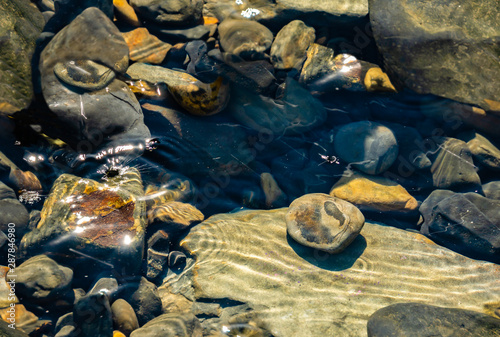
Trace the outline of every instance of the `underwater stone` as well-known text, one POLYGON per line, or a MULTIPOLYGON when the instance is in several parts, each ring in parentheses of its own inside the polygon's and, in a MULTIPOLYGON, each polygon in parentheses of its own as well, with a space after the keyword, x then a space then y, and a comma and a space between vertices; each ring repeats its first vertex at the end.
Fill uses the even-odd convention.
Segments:
POLYGON ((368 92, 372 92, 376 91, 381 92, 396 92, 396 90, 392 84, 387 74, 383 72, 381 68, 375 67, 369 69, 366 73, 363 82, 365 87, 368 92))
POLYGON ((111 306, 112 317, 113 321, 113 326, 125 335, 129 336, 131 332, 140 327, 135 313, 132 307, 128 302, 123 299, 117 299, 111 306))
POLYGON ((291 69, 304 60, 306 56, 306 51, 315 39, 315 28, 309 27, 299 20, 294 20, 281 29, 276 36, 271 48, 271 61, 276 69, 291 69))
POLYGON ((485 167, 496 171, 500 171, 500 149, 496 146, 489 140, 487 138, 476 132, 471 131, 470 133, 463 135, 462 140, 466 141, 469 149, 471 153, 475 160, 479 163, 485 167))
POLYGON ((158 336, 167 337, 202 337, 203 335, 201 325, 197 317, 190 313, 183 314, 175 313, 167 313, 159 316, 150 321, 140 328, 131 333, 130 337, 154 337, 158 336))
POLYGON ((132 307, 137 316, 140 326, 142 326, 162 313, 162 303, 158 293, 158 290, 156 286, 145 278, 141 276, 140 280, 127 283, 123 288, 124 292, 121 297, 128 302, 132 307))
POLYGON ((29 220, 28 212, 24 206, 19 202, 13 189, 12 189, 0 181, 0 231, 7 232, 9 223, 14 223, 16 227, 15 228, 17 233, 23 233, 27 228, 29 220))
POLYGON ((202 18, 203 2, 202 0, 177 0, 173 1, 153 0, 130 0, 130 4, 136 11, 139 16, 146 21, 159 24, 166 25, 186 26, 193 25, 199 22, 202 18))
POLYGON ((163 62, 172 45, 168 43, 163 42, 155 36, 149 33, 148 28, 141 27, 121 34, 123 36, 129 48, 129 55, 131 60, 134 61, 155 64, 159 64, 163 62))
POLYGON ((59 62, 54 67, 54 72, 58 79, 69 85, 75 86, 75 87, 87 90, 99 90, 104 88, 114 80, 115 74, 112 69, 89 60, 79 60, 77 61, 59 62))
POLYGON ((249 20, 243 20, 227 19, 220 23, 218 29, 220 39, 220 43, 223 50, 228 53, 233 54, 247 60, 265 59, 265 53, 271 46, 273 39, 273 34, 267 27, 255 21, 249 20))
POLYGON ((140 27, 141 23, 136 14, 133 8, 128 2, 127 0, 113 0, 113 5, 115 10, 115 14, 118 20, 125 22, 133 26, 140 27))
POLYGON ((95 294, 88 294, 76 302, 73 309, 73 317, 78 337, 94 336, 97 337, 108 337, 113 335, 113 326, 112 315, 108 296, 103 291, 95 294))

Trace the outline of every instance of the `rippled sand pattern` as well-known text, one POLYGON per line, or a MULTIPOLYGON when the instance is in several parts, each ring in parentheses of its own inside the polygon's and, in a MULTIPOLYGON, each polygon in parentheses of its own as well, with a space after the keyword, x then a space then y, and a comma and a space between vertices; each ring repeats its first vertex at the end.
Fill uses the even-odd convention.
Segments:
POLYGON ((287 208, 271 211, 245 211, 234 214, 223 214, 214 216, 194 228, 181 244, 197 258, 195 266, 195 290, 197 298, 227 298, 248 303, 258 311, 272 333, 278 336, 366 336, 366 323, 369 316, 378 309, 391 304, 403 302, 417 302, 441 306, 483 311, 483 304, 500 300, 500 267, 490 263, 475 261, 438 246, 419 234, 381 225, 366 223, 359 237, 341 254, 334 256, 300 246, 287 236, 284 218, 287 208))

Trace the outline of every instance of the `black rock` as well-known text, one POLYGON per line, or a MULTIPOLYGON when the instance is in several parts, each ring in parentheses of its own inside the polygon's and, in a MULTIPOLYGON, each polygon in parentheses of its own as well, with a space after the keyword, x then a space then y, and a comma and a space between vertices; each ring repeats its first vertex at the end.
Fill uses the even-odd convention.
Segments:
POLYGON ((99 292, 99 293, 87 295, 81 299, 75 304, 73 312, 73 320, 74 318, 76 336, 81 337, 95 336, 96 337, 112 337, 113 333, 113 328, 112 315, 108 296, 103 292, 99 292))
POLYGON ((16 232, 17 239, 20 239, 23 233, 26 229, 28 225, 29 217, 28 213, 25 207, 20 203, 15 194, 14 190, 13 190, 2 182, 0 182, 0 230, 6 233, 9 227, 9 224, 13 224, 15 225, 10 225, 16 232))
POLYGON ((159 316, 162 311, 162 303, 156 286, 143 277, 137 282, 129 282, 124 288, 124 292, 121 297, 133 307, 138 319, 139 323, 141 326, 155 317, 159 316))

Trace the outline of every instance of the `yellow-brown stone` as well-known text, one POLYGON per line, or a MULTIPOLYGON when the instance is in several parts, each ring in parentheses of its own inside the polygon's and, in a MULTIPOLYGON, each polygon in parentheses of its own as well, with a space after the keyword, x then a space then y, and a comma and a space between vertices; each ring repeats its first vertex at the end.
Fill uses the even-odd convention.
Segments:
POLYGON ((350 171, 346 171, 345 175, 335 184, 330 192, 330 195, 351 202, 363 210, 382 211, 408 212, 416 210, 418 206, 417 200, 413 197, 400 185, 390 179, 378 176, 369 176, 358 172, 350 171))
POLYGON ((131 31, 123 33, 121 33, 129 48, 129 55, 131 60, 153 64, 160 64, 164 60, 166 55, 170 49, 171 45, 162 41, 155 36, 149 33, 149 31, 145 28, 138 28, 131 31))
POLYGON ((115 14, 117 18, 118 19, 127 23, 133 26, 137 26, 137 27, 141 26, 141 23, 136 14, 133 8, 127 1, 128 0, 113 0, 113 4, 115 9, 115 14))
POLYGON ((390 92, 396 92, 395 88, 392 84, 387 74, 383 72, 381 68, 376 67, 374 68, 370 68, 367 72, 364 79, 364 84, 367 91, 371 92, 375 91, 390 92))

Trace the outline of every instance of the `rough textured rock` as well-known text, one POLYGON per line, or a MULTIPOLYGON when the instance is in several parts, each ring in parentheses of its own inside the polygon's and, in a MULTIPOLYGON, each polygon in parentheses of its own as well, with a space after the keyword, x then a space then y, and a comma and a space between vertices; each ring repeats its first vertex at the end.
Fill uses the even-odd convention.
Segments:
POLYGON ((348 124, 340 128, 335 136, 334 140, 335 152, 344 160, 349 163, 354 167, 365 173, 374 175, 379 174, 385 171, 393 164, 397 157, 399 151, 397 142, 393 132, 388 128, 378 123, 369 121, 363 121, 348 124))
POLYGON ((499 200, 500 202, 500 181, 492 181, 482 186, 482 189, 485 196, 490 199, 499 200))
POLYGON ((181 0, 173 1, 151 0, 131 0, 130 3, 140 17, 149 22, 167 25, 190 25, 198 23, 202 17, 203 0, 181 0))
POLYGON ((461 336, 465 337, 484 336, 493 336, 500 335, 500 319, 478 312, 453 308, 447 308, 415 303, 401 303, 388 306, 377 311, 370 317, 367 327, 369 337, 403 336, 408 337, 431 336, 461 336))
POLYGON ((498 2, 494 0, 484 1, 480 4, 466 3, 459 1, 435 1, 431 4, 413 0, 397 1, 370 0, 370 20, 378 48, 383 56, 386 69, 398 84, 424 94, 429 93, 467 103, 476 104, 488 109, 485 99, 494 100, 500 98, 500 86, 491 85, 500 77, 499 47, 500 23, 498 12, 498 2))
POLYGON ((296 199, 290 204, 288 212, 286 216, 287 232, 294 240, 303 245, 321 250, 333 254, 341 253, 359 234, 364 224, 365 219, 362 213, 352 204, 343 200, 323 194, 308 194, 296 199))
POLYGON ((309 27, 299 20, 294 20, 281 29, 276 36, 271 48, 271 61, 276 69, 281 69, 288 70, 294 67, 305 59, 306 55, 306 51, 315 39, 315 28, 309 27))
POLYGON ((490 263, 472 260, 436 245, 420 234, 366 222, 361 235, 341 254, 330 255, 302 246, 287 238, 286 225, 284 220, 287 208, 270 211, 247 211, 213 216, 195 227, 190 232, 181 242, 181 246, 196 258, 196 263, 185 268, 183 272, 166 281, 160 289, 173 289, 191 299, 227 299, 247 303, 275 336, 366 336, 366 324, 370 315, 380 308, 403 301, 455 307, 463 309, 481 311, 485 303, 495 301, 500 294, 499 267, 490 263), (184 280, 192 275, 194 289, 185 286, 184 280))
POLYGON ((460 138, 466 142, 469 149, 474 159, 479 163, 485 167, 496 171, 500 171, 500 149, 496 146, 489 140, 485 137, 478 133, 474 132, 469 133, 464 135, 460 138))
POLYGON ((76 329, 78 332, 77 336, 88 336, 105 337, 112 336, 113 332, 113 325, 112 316, 109 299, 105 292, 101 292, 93 294, 89 294, 78 300, 73 309, 73 317, 76 329))
POLYGON ((129 337, 154 337, 158 336, 167 337, 201 337, 203 336, 201 324, 198 319, 192 314, 186 314, 171 313, 167 314, 164 314, 157 317, 147 323, 143 326, 132 333, 129 337))
POLYGON ((273 34, 267 27, 255 21, 247 20, 239 20, 227 19, 218 25, 218 30, 220 38, 220 44, 224 51, 228 53, 233 54, 246 60, 264 59, 265 53, 271 46, 273 39, 273 34))
POLYGON ((408 193, 402 186, 387 178, 376 176, 371 176, 353 171, 347 171, 343 177, 331 188, 330 195, 347 201, 354 204, 362 210, 379 211, 409 212, 414 211, 418 208, 418 201, 408 193))
POLYGON ((162 41, 155 36, 149 33, 147 28, 142 27, 123 33, 122 34, 129 48, 129 52, 130 60, 138 62, 141 62, 153 64, 158 64, 162 63, 171 47, 171 45, 162 41))
POLYGON ((42 30, 44 23, 43 17, 34 4, 27 0, 2 0, 0 3, 0 80, 0 113, 11 114, 27 107, 31 102, 33 95, 31 72, 31 60, 35 47, 35 41, 42 30))
POLYGON ((442 245, 470 257, 491 261, 496 263, 500 263, 500 229, 497 225, 500 221, 500 201, 486 198, 476 193, 457 193, 447 190, 434 190, 419 208, 424 220, 421 229, 422 233, 442 245))
POLYGON ((118 299, 112 304, 111 308, 113 321, 113 326, 118 330, 125 334, 123 335, 129 336, 131 332, 140 327, 135 313, 132 307, 129 303, 122 299, 118 299))

